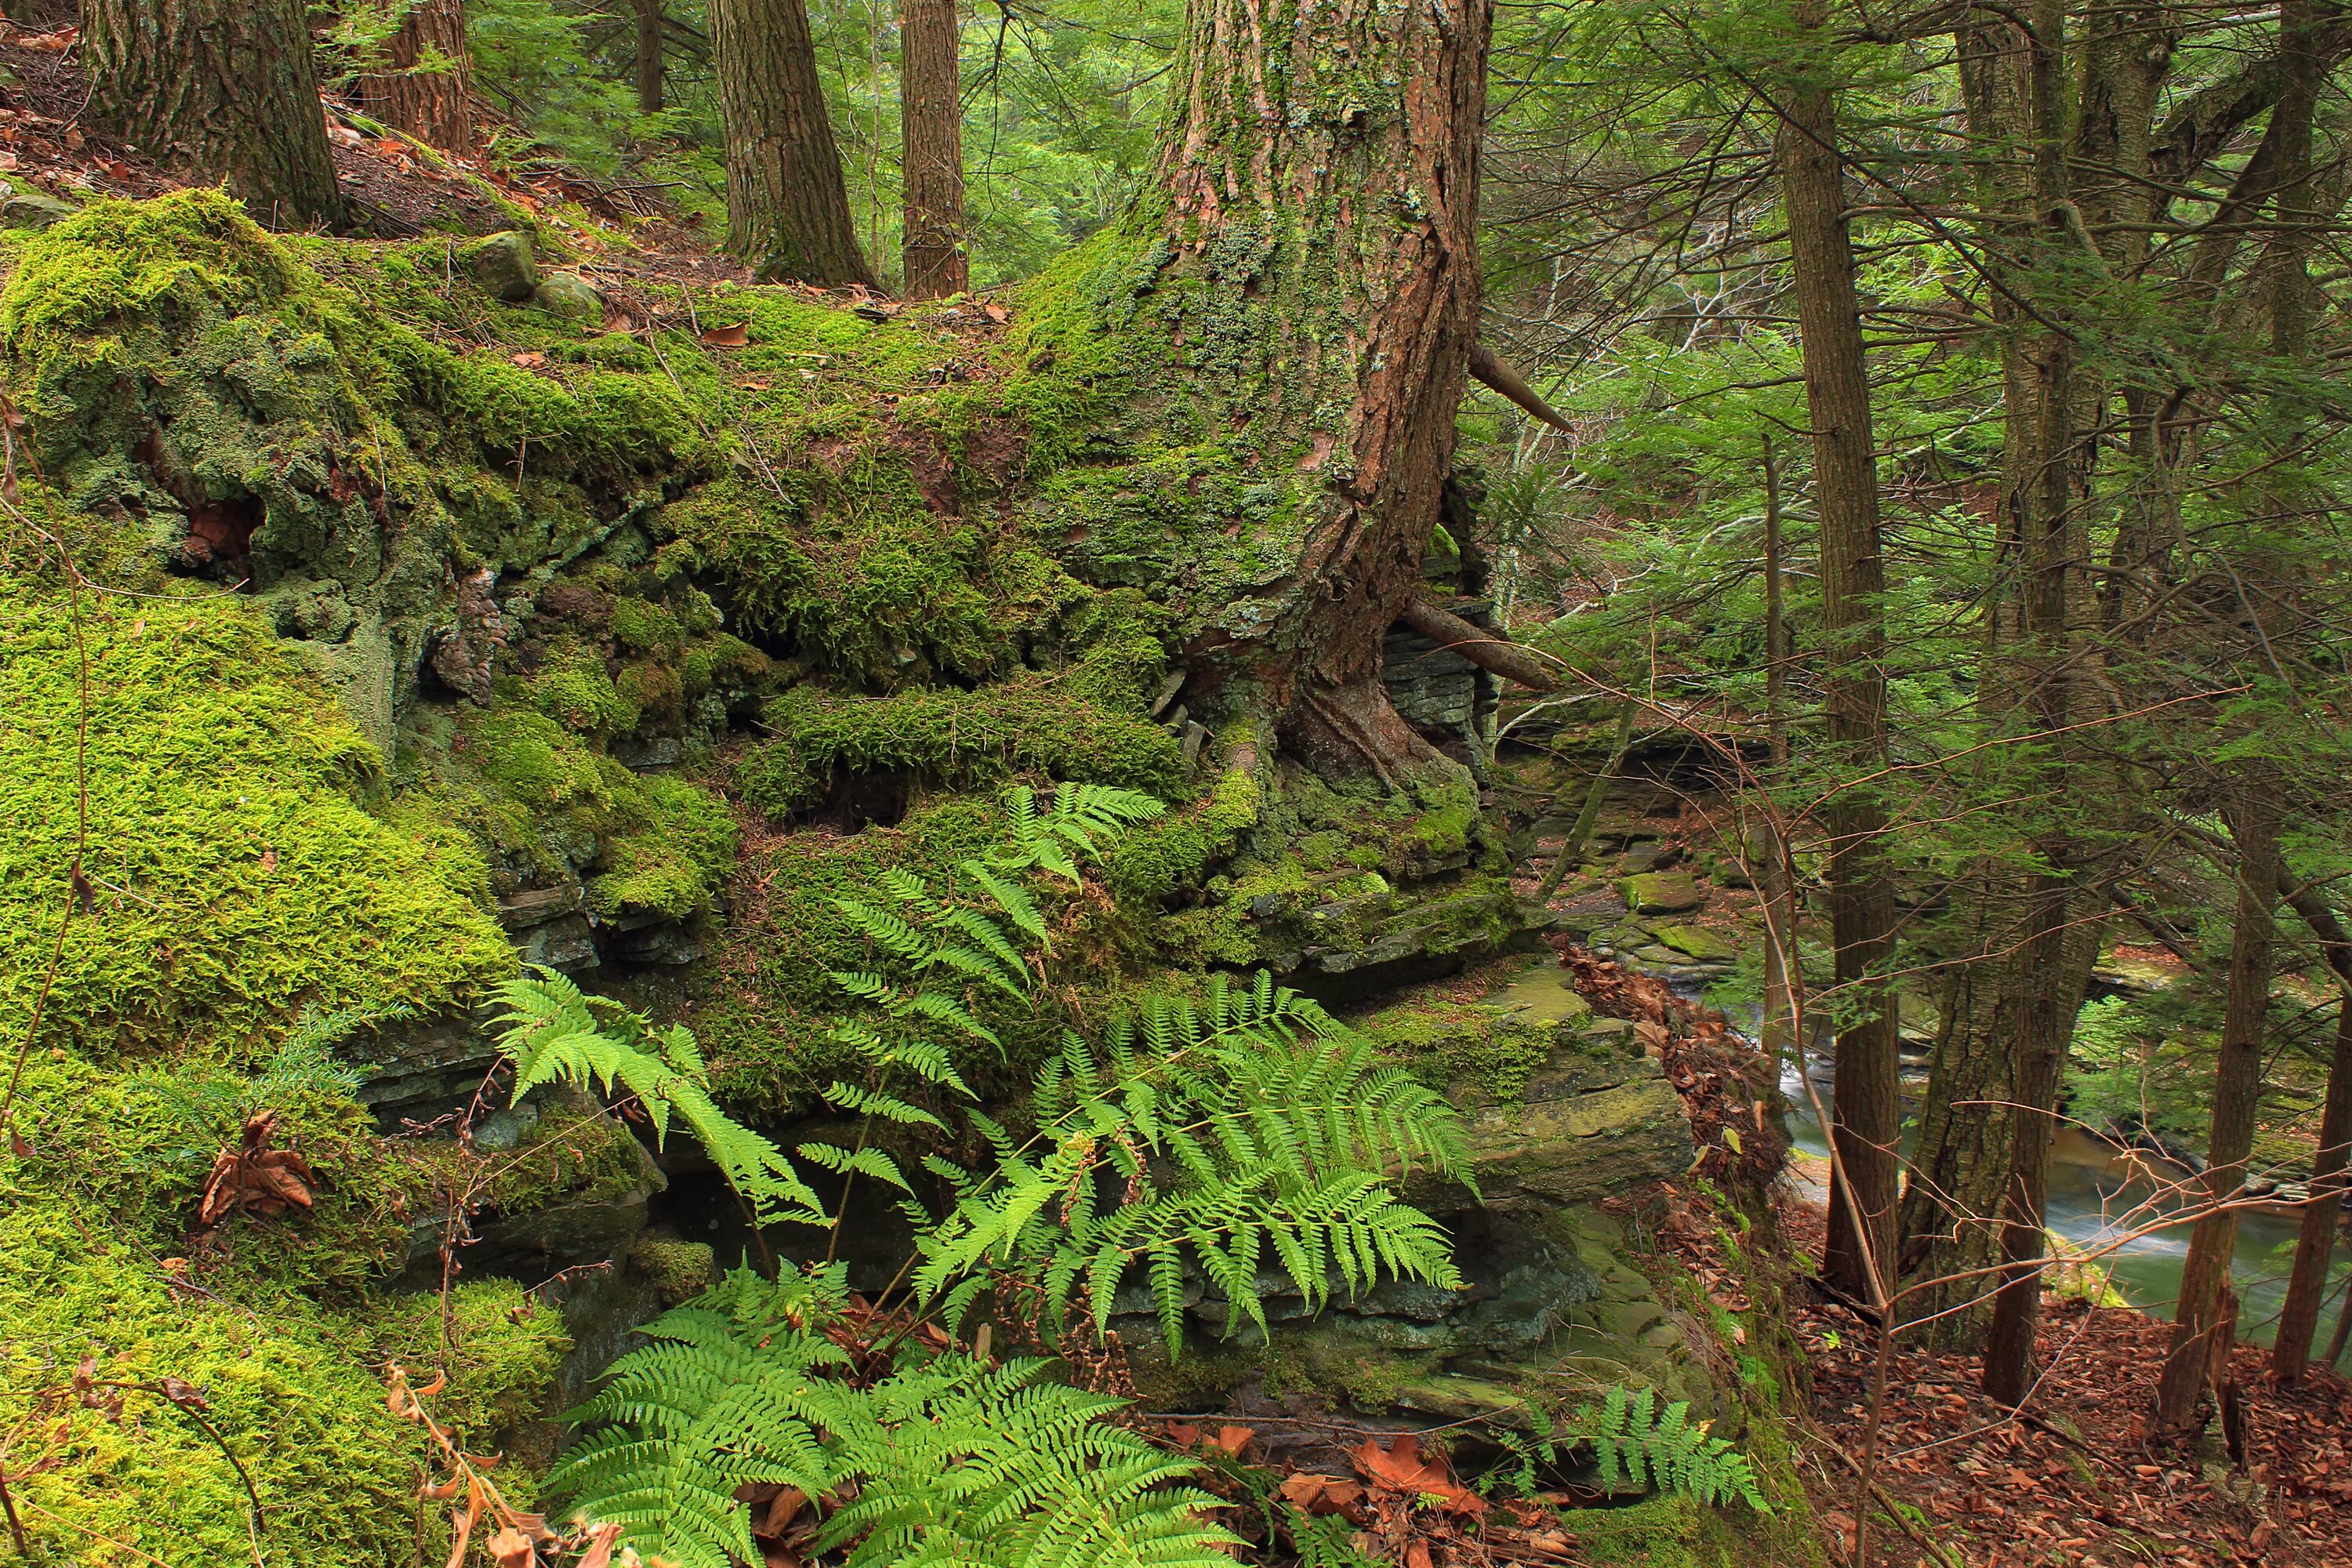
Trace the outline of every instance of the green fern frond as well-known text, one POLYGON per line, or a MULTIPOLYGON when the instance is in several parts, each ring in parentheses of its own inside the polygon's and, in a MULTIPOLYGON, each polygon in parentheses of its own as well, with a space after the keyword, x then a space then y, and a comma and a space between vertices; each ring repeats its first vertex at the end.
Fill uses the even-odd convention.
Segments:
POLYGON ((707 1092, 707 1070, 691 1032, 679 1025, 652 1035, 642 1017, 615 1004, 589 998, 566 976, 548 968, 507 982, 497 994, 499 1048, 515 1065, 515 1099, 543 1084, 561 1081, 610 1094, 616 1085, 636 1098, 647 1112, 658 1141, 665 1141, 673 1115, 683 1120, 730 1183, 765 1219, 823 1224, 822 1204, 775 1143, 725 1114, 707 1092))
POLYGON ((1588 1406, 1579 1412, 1582 1439, 1592 1447, 1603 1489, 1616 1489, 1622 1483, 1689 1497, 1714 1507, 1742 1500, 1760 1513, 1772 1511, 1759 1489, 1751 1463, 1729 1443, 1688 1420, 1689 1402, 1677 1401, 1658 1411, 1654 1393, 1647 1387, 1630 1393, 1623 1385, 1611 1386, 1598 1413, 1588 1406))

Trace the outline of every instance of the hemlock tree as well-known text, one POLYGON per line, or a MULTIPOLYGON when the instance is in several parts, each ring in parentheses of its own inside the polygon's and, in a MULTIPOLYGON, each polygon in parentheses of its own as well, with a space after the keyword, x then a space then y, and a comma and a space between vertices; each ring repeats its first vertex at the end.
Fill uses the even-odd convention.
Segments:
POLYGON ((1420 737, 1391 706, 1381 679, 1382 637, 1419 594, 1421 558, 1436 525, 1478 322, 1477 208, 1490 0, 1443 0, 1399 10, 1368 1, 1196 0, 1190 11, 1155 175, 1121 219, 1047 272, 1024 303, 1028 364, 1087 393, 1090 416, 1048 444, 1049 458, 1084 462, 1085 478, 1056 482, 1078 510, 1063 558, 1082 576, 1138 586, 1167 606, 1192 710, 1277 732, 1310 763, 1373 774, 1393 785, 1467 776, 1420 737))
POLYGON ((634 74, 638 110, 649 114, 660 111, 665 105, 665 34, 667 23, 662 0, 634 0, 635 46, 634 74))
POLYGON ((412 0, 385 46, 382 69, 363 73, 354 85, 353 97, 367 111, 388 125, 446 152, 467 153, 474 149, 476 135, 470 100, 472 89, 463 0, 412 0))
POLYGON ((968 287, 961 143, 961 115, 958 0, 903 0, 901 38, 901 105, 905 202, 902 246, 902 291, 908 300, 935 299, 961 292, 968 287))
POLYGON ((877 282, 857 241, 844 184, 842 166, 816 68, 813 38, 803 0, 711 0, 708 12, 724 126, 729 249, 750 261, 761 280, 875 287, 877 282))
MULTIPOLYGON (((1871 397, 1849 227, 1823 0, 1801 0, 1795 16, 1803 50, 1776 136, 1814 459, 1829 744, 1834 765, 1864 773, 1884 767, 1887 755, 1881 527, 1871 397)), ((1837 1166, 1832 1196, 1825 1273, 1859 1300, 1883 1300, 1891 1288, 1902 1112, 1895 1001, 1885 973, 1894 947, 1895 904, 1879 840, 1887 826, 1874 788, 1865 783, 1843 790, 1826 813, 1830 844, 1828 894, 1836 980, 1851 1011, 1836 1040, 1834 1109, 1837 1166)))
POLYGON ((311 41, 301 0, 83 0, 81 55, 91 82, 90 114, 99 126, 206 180, 223 180, 263 224, 278 228, 338 225, 343 207, 326 135, 311 41))

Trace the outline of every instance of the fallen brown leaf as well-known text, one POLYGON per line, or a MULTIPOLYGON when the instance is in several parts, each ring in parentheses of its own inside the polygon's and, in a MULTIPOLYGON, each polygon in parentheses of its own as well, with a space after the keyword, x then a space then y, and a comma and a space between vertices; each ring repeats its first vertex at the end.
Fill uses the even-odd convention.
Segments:
POLYGON ((298 1152, 268 1148, 277 1132, 278 1114, 267 1110, 257 1113, 245 1123, 240 1148, 225 1147, 219 1152, 202 1192, 198 1217, 199 1227, 213 1227, 232 1212, 246 1211, 270 1216, 291 1207, 311 1208, 316 1174, 298 1152))
POLYGON ((749 342, 748 329, 742 324, 707 327, 698 333, 698 341, 707 347, 737 347, 745 345, 749 342))
POLYGON ((1220 1427, 1219 1432, 1211 1441, 1211 1446, 1231 1458, 1238 1458, 1256 1435, 1254 1428, 1245 1426, 1227 1425, 1220 1427))

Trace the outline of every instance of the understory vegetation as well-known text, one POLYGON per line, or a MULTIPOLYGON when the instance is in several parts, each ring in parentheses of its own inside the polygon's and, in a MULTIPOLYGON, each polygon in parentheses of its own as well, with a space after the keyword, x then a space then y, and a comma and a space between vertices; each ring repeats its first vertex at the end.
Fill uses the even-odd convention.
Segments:
POLYGON ((22 0, 0 26, 0 1547, 30 1563, 544 1568, 912 1568, 919 1564, 1312 1568, 2329 1563, 2352 1557, 2347 1152, 2352 1150, 2352 687, 2344 514, 2352 25, 2330 5, 1851 6, 1839 0, 1435 0, 1429 5, 954 0, 22 0))

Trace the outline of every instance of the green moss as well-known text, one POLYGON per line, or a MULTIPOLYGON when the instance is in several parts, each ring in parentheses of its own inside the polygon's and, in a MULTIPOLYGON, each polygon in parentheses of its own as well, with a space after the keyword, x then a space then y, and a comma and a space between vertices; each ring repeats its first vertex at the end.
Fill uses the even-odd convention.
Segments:
POLYGON ((204 1390, 207 1416, 252 1476, 265 1506, 281 1521, 301 1520, 301 1555, 306 1563, 360 1565, 405 1561, 415 1551, 410 1517, 420 1443, 386 1411, 382 1390, 364 1361, 365 1334, 354 1325, 285 1302, 266 1318, 208 1296, 176 1291, 151 1257, 108 1237, 101 1215, 58 1202, 35 1202, 19 1194, 0 1203, 0 1316, 10 1327, 0 1345, 0 1381, 21 1411, 26 1395, 55 1388, 32 1447, 12 1450, 10 1484, 37 1536, 63 1560, 95 1564, 123 1561, 108 1538, 169 1560, 227 1563, 249 1560, 246 1499, 234 1470, 198 1427, 154 1394, 126 1394, 121 1422, 75 1403, 68 1386, 77 1362, 92 1356, 97 1377, 127 1384, 178 1376, 204 1390))
MULTIPOLYGON (((896 827, 872 826, 846 838, 818 830, 773 835, 757 842, 740 863, 730 893, 730 912, 712 969, 723 981, 688 1016, 705 1048, 721 1095, 737 1104, 782 1110, 837 1077, 844 1056, 826 1037, 825 1025, 845 1001, 828 972, 864 967, 869 955, 864 936, 839 910, 836 899, 871 897, 886 868, 900 868, 930 879, 1001 841, 1003 818, 995 802, 950 795, 917 804, 896 827)), ((1006 1053, 980 1052, 958 1065, 979 1091, 1025 1084, 1030 1068, 1055 1044, 1066 1017, 1051 997, 1013 1003, 992 993, 976 993, 966 999, 1006 1042, 1006 1053)), ((1052 922, 1068 907, 1063 889, 1046 881, 1033 887, 1052 922)), ((1082 931, 1057 940, 1075 974, 1085 953, 1082 931)))
POLYGON ((436 1408, 480 1450, 501 1426, 530 1414, 566 1344, 558 1315, 536 1309, 512 1281, 471 1280, 454 1292, 447 1339, 436 1298, 353 1295, 331 1308, 289 1287, 300 1256, 361 1202, 341 1187, 362 1183, 360 1141, 307 1100, 288 1118, 314 1164, 334 1168, 314 1211, 280 1221, 231 1221, 213 1250, 196 1255, 198 1289, 176 1283, 189 1265, 162 1262, 162 1237, 126 1225, 125 1198, 143 1215, 165 1212, 164 1194, 192 1193, 153 1087, 89 1079, 79 1066, 28 1082, 26 1100, 43 1151, 0 1166, 0 1394, 43 1417, 12 1454, 10 1487, 46 1561, 119 1564, 118 1542, 169 1561, 236 1562, 249 1559, 247 1494, 219 1448, 186 1416, 147 1391, 123 1388, 120 1419, 73 1398, 69 1381, 85 1356, 100 1381, 133 1384, 180 1377, 202 1392, 206 1416, 254 1479, 276 1540, 299 1519, 302 1562, 359 1568, 409 1560, 416 1546, 411 1511, 415 1465, 431 1460, 419 1430, 388 1414, 377 1369, 388 1356, 426 1370, 445 1360, 451 1378, 436 1408), (68 1172, 56 1168, 51 1152, 79 1131, 119 1131, 136 1144, 117 1149, 101 1137, 68 1172), (87 1098, 125 1120, 101 1123, 87 1098))
POLYGON ((1489 1004, 1417 1000, 1385 1007, 1356 1022, 1357 1028, 1421 1079, 1440 1089, 1457 1090, 1466 1086, 1497 1102, 1517 1102, 1529 1079, 1575 1037, 1554 1026, 1530 1024, 1513 1016, 1506 1008, 1489 1004))
POLYGON ((606 763, 614 805, 602 851, 603 870, 587 882, 592 906, 605 914, 637 909, 680 917, 703 909, 732 867, 739 829, 722 802, 688 781, 668 774, 632 779, 623 768, 606 763))
POLYGON ((547 649, 541 667, 520 682, 533 707, 577 733, 625 732, 636 727, 640 710, 619 691, 601 656, 579 639, 566 636, 547 649))
MULTIPOLYGON (((482 1446, 543 1414, 548 1392, 570 1343, 560 1312, 537 1300, 524 1286, 511 1279, 484 1279, 461 1282, 451 1292, 446 1315, 438 1294, 419 1292, 391 1298, 366 1319, 377 1358, 399 1363, 419 1382, 431 1373, 446 1373, 448 1384, 430 1403, 436 1420, 482 1446)), ((511 1502, 529 1503, 528 1479, 504 1469, 498 1479, 511 1502)))
POLYGON ((222 598, 84 601, 78 649, 74 616, 58 598, 0 578, 0 1016, 21 1033, 65 908, 85 775, 89 834, 81 859, 93 885, 93 904, 69 924, 42 1023, 42 1043, 68 1042, 98 1058, 162 1047, 242 1055, 305 1006, 334 1008, 398 1003, 436 1012, 462 1004, 512 965, 506 942, 474 896, 485 879, 480 860, 442 837, 397 830, 359 804, 381 766, 375 750, 240 601, 222 598), (89 657, 89 720, 83 731, 79 701, 81 653, 89 657))
POLYGON ((160 310, 266 305, 305 290, 304 269, 248 218, 240 204, 217 191, 193 188, 144 203, 98 201, 27 241, 5 291, 0 291, 0 337, 41 354, 122 318, 160 310))
POLYGON ((641 1235, 630 1249, 628 1260, 632 1268, 654 1286, 665 1304, 674 1306, 708 1289, 716 1277, 716 1253, 709 1244, 687 1241, 670 1234, 650 1231, 641 1235))
POLYGON ((684 631, 678 616, 667 606, 634 595, 619 598, 612 608, 610 622, 613 636, 621 646, 639 654, 670 649, 683 641, 684 631))
POLYGON ((835 698, 814 688, 796 688, 768 704, 766 721, 778 737, 756 749, 748 767, 757 804, 772 814, 803 805, 838 768, 858 773, 890 773, 964 787, 980 786, 1020 773, 1120 785, 1166 795, 1176 793, 1181 774, 1180 748, 1165 729, 1072 695, 1055 676, 1027 675, 971 691, 923 688, 880 699, 835 698))
POLYGON ((1244 835, 1258 824, 1261 795, 1256 780, 1246 769, 1234 768, 1222 773, 1203 801, 1156 821, 1121 841, 1105 860, 1105 881, 1121 903, 1138 910, 1150 910, 1180 890, 1200 888, 1212 867, 1233 855, 1244 835))

